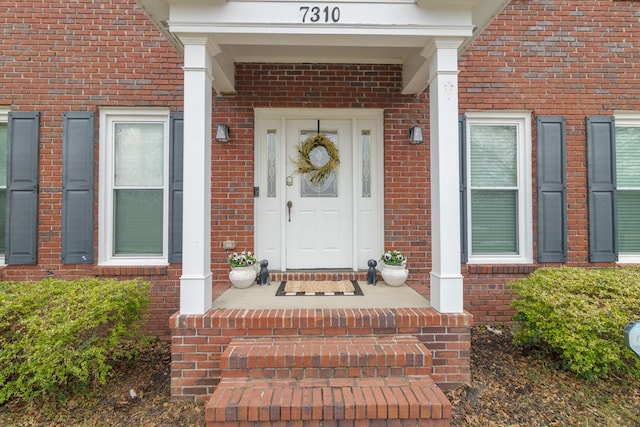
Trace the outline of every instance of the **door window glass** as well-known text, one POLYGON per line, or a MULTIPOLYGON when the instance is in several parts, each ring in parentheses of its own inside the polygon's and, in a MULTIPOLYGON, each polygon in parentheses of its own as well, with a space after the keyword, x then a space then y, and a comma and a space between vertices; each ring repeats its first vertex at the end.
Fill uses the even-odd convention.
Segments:
POLYGON ((369 198, 371 197, 371 150, 370 131, 364 130, 361 135, 362 149, 362 197, 369 198))
MULTIPOLYGON (((302 175, 300 182, 301 187, 300 191, 301 197, 338 197, 338 181, 336 172, 331 172, 324 182, 317 184, 311 184, 308 174, 302 175)), ((325 165, 329 160, 329 155, 324 147, 314 147, 309 154, 309 158, 312 164, 317 167, 325 165)), ((321 131, 333 144, 337 146, 337 132, 333 131, 321 131)), ((312 131, 303 131, 301 134, 300 142, 304 141, 310 136, 317 132, 312 131)))
POLYGON ((269 130, 267 134, 267 197, 276 197, 276 130, 269 130))

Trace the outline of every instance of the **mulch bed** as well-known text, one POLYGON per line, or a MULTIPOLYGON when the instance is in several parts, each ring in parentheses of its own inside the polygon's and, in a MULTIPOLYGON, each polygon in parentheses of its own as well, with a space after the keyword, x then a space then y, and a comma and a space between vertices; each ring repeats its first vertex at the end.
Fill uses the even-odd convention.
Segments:
MULTIPOLYGON (((576 378, 569 373, 556 369, 556 363, 535 349, 522 348, 512 344, 509 329, 474 327, 472 334, 472 380, 455 390, 446 393, 453 405, 452 426, 630 426, 640 426, 640 382, 613 379, 589 384, 576 378)), ((62 406, 44 402, 28 407, 13 402, 0 407, 0 426, 150 426, 204 426, 204 403, 171 402, 169 372, 170 350, 168 342, 160 342, 146 351, 136 360, 119 364, 114 375, 106 385, 98 387, 93 398, 77 398, 62 406), (136 397, 132 398, 131 389, 136 397)))
POLYGON ((586 382, 561 369, 560 364, 539 349, 513 345, 510 329, 475 327, 472 333, 472 345, 471 360, 472 381, 453 391, 446 393, 453 405, 453 426, 627 426, 640 426, 640 382, 613 378, 596 382, 586 382))

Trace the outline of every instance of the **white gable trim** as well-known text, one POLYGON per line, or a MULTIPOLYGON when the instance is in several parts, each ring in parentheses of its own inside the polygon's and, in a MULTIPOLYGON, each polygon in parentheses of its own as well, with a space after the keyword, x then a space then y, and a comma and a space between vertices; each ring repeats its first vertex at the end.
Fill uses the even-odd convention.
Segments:
POLYGON ((218 93, 235 92, 234 77, 234 64, 241 62, 272 63, 342 63, 403 64, 405 86, 401 92, 407 94, 419 94, 426 88, 425 69, 429 60, 424 50, 436 39, 452 38, 459 47, 458 52, 468 45, 506 4, 509 0, 420 0, 328 1, 324 3, 306 3, 286 0, 254 1, 237 0, 211 1, 137 0, 139 5, 181 53, 187 36, 207 37, 216 49, 213 60, 214 70, 213 86, 218 93))

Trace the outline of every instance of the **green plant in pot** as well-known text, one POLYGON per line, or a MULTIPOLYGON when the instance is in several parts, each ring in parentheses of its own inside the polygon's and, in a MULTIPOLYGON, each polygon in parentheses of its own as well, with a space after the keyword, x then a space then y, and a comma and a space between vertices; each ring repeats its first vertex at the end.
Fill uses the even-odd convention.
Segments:
POLYGON ((238 288, 249 288, 256 280, 257 272, 256 268, 257 260, 251 251, 243 251, 239 253, 235 252, 228 256, 228 261, 232 268, 229 274, 229 277, 233 285, 238 288))
POLYGON ((406 267, 407 261, 407 257, 402 252, 395 250, 390 250, 383 253, 380 259, 379 269, 384 282, 389 286, 397 287, 404 285, 408 276, 409 272, 406 267))

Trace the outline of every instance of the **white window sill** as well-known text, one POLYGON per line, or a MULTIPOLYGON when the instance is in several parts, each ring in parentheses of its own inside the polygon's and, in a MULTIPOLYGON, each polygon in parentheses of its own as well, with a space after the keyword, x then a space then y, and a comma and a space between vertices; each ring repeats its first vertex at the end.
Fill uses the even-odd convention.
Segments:
POLYGON ((532 264, 534 258, 516 255, 516 256, 502 255, 504 256, 469 256, 467 264, 502 264, 500 265, 509 264, 532 264))
POLYGON ((618 259, 617 263, 620 264, 640 264, 640 254, 627 254, 623 255, 621 253, 618 257, 618 259))
POLYGON ((99 262, 98 266, 110 267, 113 266, 167 266, 169 265, 168 261, 164 258, 115 258, 113 259, 99 262))

